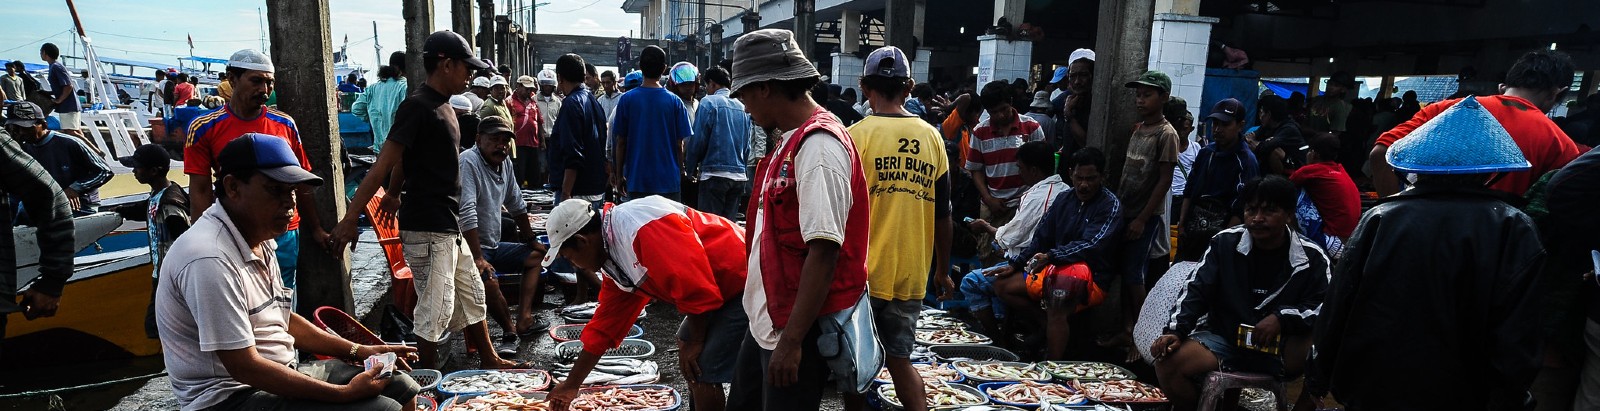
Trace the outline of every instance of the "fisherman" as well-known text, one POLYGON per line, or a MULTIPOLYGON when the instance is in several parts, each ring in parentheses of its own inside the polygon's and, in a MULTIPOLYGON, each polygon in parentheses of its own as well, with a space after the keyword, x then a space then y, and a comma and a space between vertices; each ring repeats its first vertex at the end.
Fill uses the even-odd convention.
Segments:
POLYGON ((605 351, 618 346, 646 305, 653 300, 671 304, 686 316, 677 331, 680 369, 690 386, 694 410, 723 410, 724 398, 721 384, 733 382, 735 359, 732 355, 748 333, 746 314, 742 302, 746 281, 746 246, 743 229, 723 217, 699 211, 660 196, 652 196, 617 205, 608 204, 597 213, 586 200, 570 199, 560 203, 549 215, 548 225, 551 247, 543 262, 548 266, 558 256, 568 259, 580 270, 605 272, 597 310, 581 335, 583 349, 566 380, 550 391, 557 410, 565 410, 605 351))
POLYGON ((60 60, 60 51, 57 45, 50 43, 44 43, 40 49, 40 58, 49 65, 47 80, 50 86, 51 110, 57 115, 59 122, 59 131, 80 139, 84 139, 84 133, 80 130, 81 124, 80 116, 82 103, 78 100, 77 89, 72 80, 70 74, 60 60))
MULTIPOLYGON (((20 293, 22 298, 19 304, 15 291, 18 285, 15 243, 11 229, 0 229, 0 339, 4 339, 8 313, 23 312, 26 319, 55 316, 64 285, 73 272, 74 232, 71 208, 63 191, 32 156, 26 153, 16 141, 0 132, 0 207, 0 216, 9 221, 14 219, 12 201, 18 202, 31 212, 38 251, 38 276, 28 288, 20 293)), ((16 121, 8 118, 4 126, 7 131, 20 127, 32 120, 16 121)), ((17 113, 19 105, 12 108, 12 116, 17 113)), ((32 107, 32 103, 21 103, 32 107)))
POLYGON ((547 323, 535 326, 531 318, 512 324, 507 300, 500 290, 498 273, 522 274, 524 296, 537 293, 540 273, 531 223, 511 166, 507 162, 510 152, 509 144, 514 135, 509 119, 491 116, 481 120, 475 146, 461 153, 459 169, 461 186, 459 223, 486 291, 488 314, 501 326, 502 334, 495 346, 498 354, 513 357, 517 352, 519 335, 549 328, 547 323), (508 212, 521 237, 508 241, 502 237, 502 209, 508 212))
POLYGON ((112 172, 102 159, 80 140, 64 133, 47 129, 45 115, 39 107, 30 102, 21 102, 11 106, 7 119, 7 128, 17 142, 22 143, 22 149, 41 165, 64 192, 75 214, 85 215, 97 212, 100 204, 98 188, 110 181, 113 176, 112 172))
MULTIPOLYGON (((152 286, 158 285, 158 275, 162 260, 171 246, 190 226, 188 195, 181 185, 167 178, 171 159, 165 148, 155 144, 146 144, 139 147, 132 156, 119 159, 122 165, 133 169, 132 173, 137 181, 150 187, 149 199, 145 203, 145 213, 133 219, 146 222, 152 266, 152 286)), ((153 297, 146 316, 146 332, 148 338, 158 338, 155 317, 155 302, 153 297)))
POLYGON ((416 349, 398 345, 361 345, 323 330, 292 311, 289 292, 277 272, 274 239, 289 229, 300 186, 319 186, 323 181, 300 166, 300 160, 283 138, 250 132, 226 144, 219 154, 215 192, 219 198, 170 249, 156 287, 156 314, 165 365, 171 377, 171 387, 183 411, 275 409, 314 410, 410 410, 420 386, 403 372, 381 377, 382 368, 365 369, 345 363, 387 353, 413 357, 416 349), (297 365, 297 350, 336 358, 297 365))

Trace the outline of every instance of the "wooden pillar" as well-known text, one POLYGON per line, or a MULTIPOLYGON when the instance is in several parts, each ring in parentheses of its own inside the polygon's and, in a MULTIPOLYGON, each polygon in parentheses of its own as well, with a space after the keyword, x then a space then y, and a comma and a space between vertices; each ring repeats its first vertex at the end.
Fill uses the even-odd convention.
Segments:
POLYGON ((406 74, 410 91, 414 91, 423 84, 427 77, 422 58, 422 50, 427 37, 433 32, 433 21, 434 9, 432 0, 402 0, 402 13, 405 23, 405 49, 407 53, 406 74))
MULTIPOLYGON (((479 24, 478 38, 475 44, 480 48, 478 56, 484 59, 491 59, 498 60, 493 63, 497 66, 501 63, 495 54, 496 42, 496 22, 494 16, 495 5, 493 0, 478 0, 479 24)), ((491 67, 490 70, 496 70, 498 67, 491 67)), ((468 37, 465 33, 463 37, 468 37)))
POLYGON ((1088 145, 1102 149, 1108 160, 1106 179, 1113 187, 1119 182, 1132 126, 1139 120, 1134 108, 1134 94, 1123 85, 1147 70, 1153 17, 1153 0, 1124 0, 1124 1, 1101 3, 1095 48, 1098 54, 1093 83, 1093 98, 1088 133, 1088 145))
POLYGON ((815 34, 815 0, 796 0, 792 31, 795 39, 804 55, 814 63, 821 61, 821 56, 814 51, 816 41, 815 34))
MULTIPOLYGON (((327 57, 332 53, 328 5, 330 0, 267 0, 267 11, 279 100, 279 108, 295 119, 303 148, 312 166, 312 172, 324 179, 324 184, 316 188, 315 195, 319 207, 316 212, 325 230, 330 230, 346 211, 341 143, 338 131, 336 97, 332 63, 327 57)), ((349 313, 353 306, 348 262, 344 252, 337 256, 327 254, 321 244, 311 240, 307 226, 303 226, 297 285, 298 310, 304 315, 321 306, 339 307, 349 313)))
POLYGON ((474 44, 474 35, 477 31, 475 21, 477 17, 474 9, 473 0, 449 0, 451 4, 451 30, 459 34, 466 39, 470 45, 474 44))

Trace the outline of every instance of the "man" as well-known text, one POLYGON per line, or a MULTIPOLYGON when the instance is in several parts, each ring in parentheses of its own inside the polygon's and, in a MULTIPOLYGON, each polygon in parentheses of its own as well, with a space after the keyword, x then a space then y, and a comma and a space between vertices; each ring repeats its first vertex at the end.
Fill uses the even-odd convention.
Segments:
POLYGON ((1307 163, 1304 150, 1305 140, 1299 125, 1293 118, 1287 101, 1278 96, 1266 96, 1259 100, 1258 116, 1261 126, 1255 135, 1257 140, 1250 143, 1256 158, 1261 161, 1264 173, 1287 176, 1295 169, 1307 163))
POLYGON ((1027 314, 1034 319, 1033 324, 1045 333, 1045 357, 1052 360, 1065 360, 1071 331, 1069 321, 1076 313, 1099 305, 1103 299, 1102 287, 1095 282, 1108 284, 1114 281, 1110 263, 1114 256, 1110 249, 1115 245, 1121 209, 1116 196, 1103 186, 1103 175, 1099 170, 1105 167, 1105 156, 1097 148, 1085 148, 1073 153, 1063 168, 1071 170, 1072 188, 1060 194, 1045 213, 1032 237, 1033 241, 1025 250, 1006 264, 986 274, 996 277, 994 286, 997 294, 1007 302, 1008 309, 1027 314))
MULTIPOLYGON (((438 31, 429 36, 423 46, 423 63, 428 76, 427 81, 401 105, 397 112, 397 123, 378 158, 356 192, 351 204, 368 204, 379 186, 387 179, 392 194, 384 198, 400 202, 396 215, 409 266, 413 269, 419 302, 414 311, 415 327, 422 368, 436 368, 437 351, 447 332, 463 330, 469 346, 478 349, 479 369, 527 368, 499 357, 491 343, 485 320, 485 293, 473 255, 460 231, 459 127, 448 97, 462 93, 472 72, 490 67, 474 55, 465 39, 451 31, 438 31), (398 170, 400 178, 390 178, 398 170)), ((330 238, 329 248, 338 249, 350 244, 357 235, 357 221, 365 207, 351 207, 330 238)), ((393 210, 392 201, 384 210, 393 210)))
POLYGON ((22 145, 22 149, 36 160, 62 190, 75 214, 88 215, 98 211, 100 203, 98 188, 110 181, 113 176, 112 172, 101 157, 93 152, 81 140, 46 128, 46 118, 42 110, 31 102, 20 102, 11 106, 6 123, 12 138, 22 145))
MULTIPOLYGON (((224 109, 214 111, 196 118, 188 127, 189 135, 184 151, 184 173, 188 175, 191 194, 191 220, 200 218, 208 207, 215 203, 213 174, 222 166, 217 155, 230 141, 246 133, 260 133, 284 139, 299 159, 303 169, 312 170, 301 144, 300 135, 294 121, 289 115, 266 104, 275 87, 274 67, 270 59, 259 51, 244 49, 231 55, 225 74, 234 84, 234 95, 224 109)), ((275 239, 278 264, 286 287, 295 289, 301 236, 298 231, 303 218, 314 244, 325 244, 328 234, 319 221, 316 197, 309 186, 299 186, 298 205, 287 230, 275 239)))
POLYGON ((616 104, 620 98, 621 94, 618 89, 618 81, 615 73, 609 69, 600 74, 600 83, 602 92, 597 97, 607 115, 615 111, 616 104))
POLYGON ((749 154, 749 142, 753 127, 742 103, 728 97, 731 77, 727 71, 715 66, 704 73, 704 82, 708 95, 699 103, 693 123, 692 133, 688 140, 685 167, 689 175, 699 178, 699 210, 732 219, 740 212, 739 205, 748 181, 746 159, 749 154))
POLYGON ((542 149, 546 140, 542 133, 544 118, 537 103, 533 100, 533 92, 538 89, 537 82, 532 76, 518 76, 514 95, 507 102, 516 133, 515 143, 514 170, 520 187, 531 188, 541 187, 546 180, 544 160, 546 156, 542 149))
POLYGON ((175 106, 182 106, 191 104, 191 100, 198 101, 193 78, 187 73, 180 73, 178 77, 178 82, 174 86, 173 94, 174 98, 171 104, 175 106))
MULTIPOLYGON (((1571 354, 1568 360, 1581 365, 1579 379, 1571 383, 1578 392, 1573 396, 1574 409, 1600 409, 1600 282, 1596 282, 1591 257, 1592 250, 1600 250, 1600 238, 1590 234, 1600 229, 1600 216, 1593 212, 1593 206, 1600 198, 1600 150, 1590 150, 1565 166, 1551 178, 1548 188, 1549 220, 1555 228, 1547 234, 1551 240, 1549 271, 1564 274, 1545 286, 1552 291, 1549 300, 1559 300, 1565 293, 1569 302, 1557 305, 1557 311, 1568 311, 1574 319, 1564 327, 1556 327, 1555 335, 1563 337, 1581 334, 1582 345, 1576 344, 1578 338, 1569 339, 1552 337, 1547 341, 1578 345, 1567 350, 1546 350, 1547 357, 1553 354, 1571 354)), ((1546 319, 1561 317, 1553 315, 1546 319)))
MULTIPOLYGON (((479 125, 481 121, 477 114, 471 111, 471 100, 464 96, 457 94, 449 97, 448 103, 456 117, 458 126, 458 131, 463 135, 467 135, 474 136, 478 134, 479 125)), ((475 143, 475 139, 464 139, 460 143, 460 150, 464 150, 473 146, 475 143)))
POLYGON ((77 97, 76 90, 70 74, 64 65, 59 61, 60 53, 59 47, 52 43, 44 43, 40 49, 40 58, 49 65, 47 78, 50 86, 51 111, 56 114, 59 121, 59 131, 73 136, 82 140, 84 136, 80 130, 81 124, 80 116, 81 104, 77 97))
POLYGON ((583 348, 566 380, 552 389, 549 397, 557 410, 564 410, 577 395, 582 382, 607 350, 618 346, 645 306, 653 300, 670 304, 686 315, 677 331, 679 366, 689 386, 694 410, 724 410, 723 384, 733 382, 735 357, 730 355, 748 335, 748 321, 741 298, 747 288, 744 230, 725 218, 705 213, 657 195, 618 205, 608 204, 598 212, 585 200, 565 200, 552 211, 549 219, 551 250, 543 261, 547 266, 559 255, 584 271, 604 272, 607 279, 600 290, 599 307, 582 333, 583 348))
MULTIPOLYGON (((944 299, 950 299, 956 289, 949 273, 951 231, 949 171, 941 137, 935 128, 903 109, 914 83, 910 76, 910 61, 899 48, 887 46, 875 50, 867 57, 860 84, 874 113, 846 130, 857 143, 857 154, 866 161, 862 168, 868 187, 869 220, 868 281, 875 326, 886 355, 886 364, 905 409, 911 411, 926 410, 923 382, 909 359, 915 340, 916 323, 931 274, 944 299)), ((847 399, 859 406, 865 399, 847 394, 847 399)))
POLYGON ((178 183, 167 179, 170 161, 169 155, 163 147, 153 144, 145 144, 136 149, 134 155, 118 159, 124 166, 132 168, 135 179, 151 188, 149 199, 146 203, 142 221, 146 222, 152 269, 152 299, 147 311, 145 323, 147 338, 158 338, 155 310, 154 288, 158 285, 161 262, 176 239, 188 229, 190 225, 188 195, 178 183))
POLYGON ((275 271, 274 238, 286 231, 292 217, 298 186, 322 184, 322 180, 303 168, 289 144, 281 138, 251 132, 226 144, 218 155, 217 206, 208 208, 185 235, 173 244, 160 272, 156 294, 156 316, 165 362, 174 392, 183 410, 246 410, 269 409, 323 410, 409 410, 420 387, 403 372, 381 377, 381 368, 366 370, 343 361, 360 361, 377 354, 394 353, 408 358, 415 350, 404 346, 356 344, 323 330, 292 311, 289 292, 275 271), (338 358, 296 366, 298 350, 338 358))
POLYGON ((489 89, 492 83, 488 77, 480 76, 473 78, 466 92, 461 94, 466 97, 471 101, 472 105, 470 110, 475 114, 489 95, 489 89))
MULTIPOLYGON (((1058 122, 1056 128, 1061 135, 1060 144, 1063 148, 1062 153, 1069 153, 1075 149, 1087 146, 1087 133, 1093 89, 1093 80, 1096 54, 1091 49, 1077 49, 1069 55, 1067 70, 1063 77, 1065 89, 1070 92, 1058 96, 1052 95, 1052 105, 1054 109, 1059 104, 1062 113, 1056 117, 1058 122)), ((1063 84, 1059 80, 1056 84, 1063 84)))
MULTIPOLYGON (((969 171, 974 185, 981 201, 980 217, 994 224, 1005 224, 1013 217, 1019 202, 1019 197, 1023 190, 1022 180, 1017 174, 1016 149, 1025 143, 1046 140, 1040 124, 1029 117, 1021 115, 1012 105, 1014 97, 1009 85, 1002 81, 995 81, 985 85, 979 99, 989 118, 981 123, 972 131, 969 144, 962 148, 965 153, 965 169, 969 171)), ((980 250, 980 258, 987 257, 980 250)), ((980 243, 989 242, 985 237, 980 243)))
MULTIPOLYGON (((17 298, 17 259, 15 245, 18 240, 11 229, 0 229, 0 338, 4 337, 8 313, 21 312, 27 320, 55 316, 64 285, 73 272, 74 232, 71 206, 62 189, 37 161, 9 136, 0 136, 0 205, 5 209, 0 215, 8 221, 13 221, 14 201, 21 203, 31 216, 38 252, 38 278, 22 294, 20 304, 17 298)), ((5 128, 8 132, 33 120, 15 122, 8 117, 5 128)), ((22 104, 11 108, 11 115, 15 116, 22 104)), ((32 107, 32 103, 21 103, 32 107)))
POLYGON ((1099 342, 1103 346, 1122 345, 1127 348, 1129 361, 1137 359, 1138 351, 1128 339, 1146 294, 1145 279, 1148 262, 1160 255, 1164 262, 1165 252, 1154 252, 1157 242, 1166 243, 1169 228, 1166 212, 1173 172, 1178 160, 1178 133, 1164 117, 1164 107, 1170 97, 1171 81, 1167 74, 1151 70, 1124 85, 1135 93, 1135 110, 1140 119, 1130 137, 1120 183, 1116 191, 1123 209, 1124 238, 1121 256, 1116 264, 1121 267, 1122 334, 1114 338, 1101 338, 1099 342))
MULTIPOLYGON (((1562 101, 1573 80, 1574 66, 1568 55, 1553 51, 1534 51, 1521 56, 1507 73, 1505 82, 1500 85, 1501 95, 1477 97, 1478 102, 1490 112, 1508 132, 1532 167, 1526 172, 1509 172, 1488 184, 1491 189, 1519 196, 1524 195, 1532 184, 1546 173, 1562 167, 1580 154, 1576 145, 1546 114, 1562 101)), ((1399 181, 1386 159, 1386 152, 1390 146, 1403 139, 1422 124, 1463 100, 1457 99, 1428 105, 1411 118, 1378 138, 1368 158, 1373 181, 1379 195, 1387 196, 1400 191, 1399 181)))
POLYGON ((1029 110, 1025 115, 1039 123, 1041 130, 1046 137, 1046 141, 1053 146, 1059 146, 1060 142, 1056 140, 1055 120, 1048 113, 1050 107, 1050 103, 1048 99, 1049 91, 1042 91, 1034 92, 1034 98, 1030 101, 1029 110))
POLYGON ((976 219, 968 223, 972 231, 993 236, 992 247, 1003 251, 1003 261, 989 268, 974 270, 963 277, 960 287, 971 311, 988 335, 1007 335, 1002 329, 1002 324, 1007 317, 1006 305, 996 292, 993 276, 985 275, 985 272, 1007 266, 1011 260, 1026 259, 1023 253, 1033 242, 1033 237, 1043 218, 1054 202, 1072 186, 1063 181, 1071 179, 1071 167, 1061 167, 1058 174, 1053 150, 1044 142, 1030 142, 1022 145, 1017 151, 1018 173, 1027 189, 1020 198, 1018 209, 1013 219, 999 227, 995 227, 986 220, 976 219))
POLYGON ((1178 242, 1177 257, 1179 261, 1198 261, 1203 257, 1212 237, 1228 227, 1235 225, 1238 195, 1244 184, 1258 177, 1260 173, 1256 158, 1241 139, 1241 134, 1246 123, 1243 104, 1236 99, 1228 98, 1217 102, 1206 119, 1211 122, 1213 141, 1196 154, 1189 173, 1185 178, 1184 196, 1177 210, 1178 242))
POLYGON ((849 309, 860 301, 865 287, 868 238, 868 197, 863 171, 851 137, 835 118, 806 95, 821 76, 801 51, 792 31, 767 28, 742 35, 734 45, 731 95, 745 103, 755 126, 786 130, 754 182, 749 226, 750 259, 743 303, 751 328, 739 350, 737 371, 727 408, 737 410, 818 410, 829 371, 818 348, 821 321, 835 321, 827 316, 849 309))
POLYGON ((340 83, 337 87, 337 91, 344 93, 362 93, 362 88, 357 85, 357 81, 358 77, 356 73, 352 72, 347 75, 340 83))
POLYGON ((1248 181, 1239 196, 1245 212, 1244 225, 1226 229, 1213 238, 1206 254, 1174 307, 1168 324, 1150 348, 1161 385, 1177 410, 1194 409, 1199 399, 1201 381, 1207 373, 1223 369, 1266 374, 1292 381, 1302 369, 1310 343, 1310 335, 1329 280, 1329 260, 1318 245, 1298 233, 1290 226, 1297 195, 1294 185, 1278 175, 1248 181))
MULTIPOLYGON (((148 88, 141 92, 143 98, 145 99, 146 105, 151 111, 164 117, 171 111, 164 99, 164 95, 162 91, 169 82, 166 71, 157 69, 154 73, 155 82, 149 85, 148 88)), ((4 81, 0 81, 0 85, 5 85, 4 81)), ((20 89, 20 81, 18 85, 20 89)))
POLYGON ((1352 234, 1362 214, 1360 193, 1357 187, 1338 159, 1340 140, 1329 132, 1311 138, 1308 147, 1306 165, 1295 170, 1288 179, 1302 189, 1314 205, 1322 221, 1321 234, 1338 238, 1341 243, 1347 241, 1352 234))
POLYGON ((555 94, 558 82, 556 73, 552 70, 542 70, 538 75, 539 92, 535 99, 539 112, 544 116, 541 125, 541 137, 547 140, 553 135, 553 129, 559 115, 563 99, 555 94))
POLYGON ((668 71, 668 87, 672 94, 678 97, 688 112, 690 124, 694 123, 695 118, 698 108, 699 101, 698 94, 700 89, 699 70, 692 64, 688 62, 678 62, 668 71))
MULTIPOLYGON (((233 86, 231 81, 224 76, 217 86, 217 97, 222 98, 225 104, 229 100, 228 96, 231 96, 233 91, 233 86)), ((366 87, 362 87, 363 90, 366 87)))
MULTIPOLYGON (((566 97, 561 103, 550 146, 551 168, 549 184, 556 189, 557 200, 578 199, 588 201, 596 210, 600 207, 607 188, 608 177, 602 136, 607 133, 605 119, 600 113, 602 109, 582 82, 585 63, 579 55, 569 53, 558 58, 556 67, 557 87, 566 97)), ((600 287, 600 280, 594 272, 577 272, 576 300, 587 299, 592 290, 600 287)), ((556 261, 556 272, 573 272, 569 263, 563 259, 556 261)), ((524 314, 532 305, 532 291, 524 291, 524 314)))
POLYGON ((1338 71, 1331 75, 1326 83, 1326 88, 1323 95, 1314 97, 1308 106, 1307 126, 1314 130, 1333 133, 1342 135, 1347 129, 1348 119, 1353 106, 1348 93, 1357 87, 1355 77, 1346 71, 1338 71))
POLYGON ((585 64, 585 75, 583 83, 589 90, 597 90, 600 88, 599 79, 599 74, 596 67, 592 64, 585 64))
POLYGON ((490 79, 490 94, 483 104, 476 112, 480 118, 497 117, 508 120, 512 120, 512 115, 506 101, 509 96, 509 86, 505 78, 500 76, 496 76, 490 79))
POLYGON ((691 134, 687 108, 681 100, 659 84, 660 77, 667 69, 665 51, 655 46, 648 46, 639 55, 639 65, 642 72, 642 85, 624 94, 618 102, 611 127, 615 148, 615 164, 612 168, 621 180, 619 186, 625 199, 641 198, 657 194, 675 201, 680 199, 680 167, 683 158, 682 141, 691 134))
POLYGON ((1412 130, 1387 151, 1388 163, 1397 170, 1419 174, 1414 187, 1389 198, 1363 215, 1340 262, 1317 321, 1305 392, 1312 399, 1331 393, 1348 409, 1524 409, 1527 392, 1541 364, 1543 297, 1540 275, 1544 260, 1544 245, 1530 217, 1502 200, 1506 195, 1483 188, 1492 173, 1527 171, 1530 167, 1499 118, 1479 104, 1482 99, 1465 99, 1412 130))
POLYGON ((459 167, 461 186, 459 224, 486 291, 488 313, 502 328, 502 336, 496 344, 496 353, 510 357, 517 353, 518 336, 524 331, 543 330, 548 324, 536 328, 531 318, 520 324, 512 324, 506 297, 500 292, 498 273, 517 273, 522 275, 524 293, 532 294, 538 291, 539 273, 531 225, 512 169, 505 164, 510 152, 509 143, 515 136, 508 119, 489 116, 481 121, 475 146, 461 153, 459 167), (517 224, 520 242, 511 242, 502 237, 501 220, 503 208, 517 224))
MULTIPOLYGON (((28 98, 21 75, 15 61, 5 64, 5 75, 0 77, 0 93, 5 100, 20 101, 26 101, 28 98)), ((165 81, 165 72, 157 70, 157 76, 159 81, 165 81)))

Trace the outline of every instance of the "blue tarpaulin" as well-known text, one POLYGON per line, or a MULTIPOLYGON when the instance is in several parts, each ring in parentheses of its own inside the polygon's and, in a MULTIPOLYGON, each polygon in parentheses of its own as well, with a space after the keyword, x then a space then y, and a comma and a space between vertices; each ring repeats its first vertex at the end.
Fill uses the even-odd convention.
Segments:
MULTIPOLYGON (((24 61, 24 69, 30 72, 39 71, 43 71, 48 69, 48 65, 44 64, 28 63, 24 61)), ((10 64, 13 60, 0 60, 0 64, 10 64)))
POLYGON ((1293 83, 1263 80, 1259 83, 1268 90, 1272 91, 1275 95, 1286 98, 1297 92, 1305 95, 1309 89, 1308 83, 1293 83))
POLYGON ((1202 122, 1216 102, 1228 98, 1234 98, 1241 102, 1245 109, 1247 122, 1245 127, 1255 125, 1256 119, 1254 115, 1259 97, 1261 80, 1259 72, 1252 70, 1244 70, 1207 68, 1200 106, 1202 112, 1194 113, 1197 123, 1202 122))

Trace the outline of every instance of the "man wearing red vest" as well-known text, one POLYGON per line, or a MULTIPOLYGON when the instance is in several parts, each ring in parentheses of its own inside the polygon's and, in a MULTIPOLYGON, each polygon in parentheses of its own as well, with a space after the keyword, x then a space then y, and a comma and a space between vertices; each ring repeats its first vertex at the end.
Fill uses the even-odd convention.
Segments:
POLYGON ((748 215, 750 258, 743 302, 751 331, 740 349, 737 369, 727 408, 739 410, 817 410, 829 372, 818 349, 818 318, 852 307, 865 292, 868 213, 866 183, 853 141, 837 118, 813 102, 807 93, 821 76, 800 49, 789 30, 768 29, 746 33, 735 42, 732 96, 743 101, 756 126, 784 130, 775 150, 757 167, 748 215))

